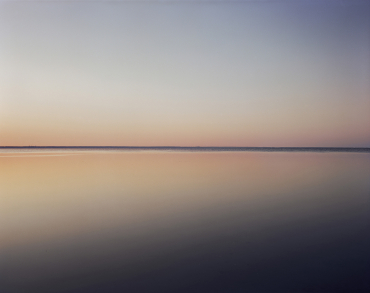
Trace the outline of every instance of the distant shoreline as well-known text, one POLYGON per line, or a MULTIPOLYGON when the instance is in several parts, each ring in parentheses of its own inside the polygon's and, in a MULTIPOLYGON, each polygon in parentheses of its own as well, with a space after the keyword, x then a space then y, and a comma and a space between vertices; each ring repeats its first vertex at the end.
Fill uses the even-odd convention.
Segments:
POLYGON ((79 150, 145 150, 168 151, 199 151, 197 152, 208 151, 206 152, 212 151, 216 152, 219 151, 249 151, 272 152, 347 152, 366 153, 370 153, 370 148, 364 147, 359 148, 351 147, 211 147, 203 147, 197 146, 193 147, 175 146, 0 146, 0 150, 4 149, 9 150, 79 150))

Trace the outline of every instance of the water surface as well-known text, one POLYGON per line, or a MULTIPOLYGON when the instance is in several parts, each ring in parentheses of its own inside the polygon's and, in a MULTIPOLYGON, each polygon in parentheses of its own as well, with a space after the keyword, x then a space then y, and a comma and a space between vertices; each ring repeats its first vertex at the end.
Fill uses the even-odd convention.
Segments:
POLYGON ((350 292, 366 292, 369 288, 370 232, 370 153, 294 152, 188 152, 145 150, 138 151, 106 150, 38 150, 29 151, 19 150, 1 150, 0 155, 0 286, 3 292, 350 292))

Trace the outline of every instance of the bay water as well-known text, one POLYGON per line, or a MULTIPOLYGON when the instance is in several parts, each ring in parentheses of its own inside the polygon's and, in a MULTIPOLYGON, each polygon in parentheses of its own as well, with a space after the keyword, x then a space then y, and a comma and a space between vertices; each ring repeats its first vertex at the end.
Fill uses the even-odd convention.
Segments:
POLYGON ((266 152, 191 152, 183 151, 55 150, 9 151, 1 150, 0 155, 0 292, 239 292, 368 292, 370 285, 370 153, 266 152))

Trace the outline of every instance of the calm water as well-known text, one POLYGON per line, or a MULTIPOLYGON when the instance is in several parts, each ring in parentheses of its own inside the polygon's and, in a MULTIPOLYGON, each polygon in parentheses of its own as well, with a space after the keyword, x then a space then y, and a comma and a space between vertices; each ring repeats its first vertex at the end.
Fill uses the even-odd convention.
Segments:
POLYGON ((173 152, 159 151, 4 151, 0 152, 0 292, 229 292, 365 292, 370 289, 370 154, 364 153, 173 152))

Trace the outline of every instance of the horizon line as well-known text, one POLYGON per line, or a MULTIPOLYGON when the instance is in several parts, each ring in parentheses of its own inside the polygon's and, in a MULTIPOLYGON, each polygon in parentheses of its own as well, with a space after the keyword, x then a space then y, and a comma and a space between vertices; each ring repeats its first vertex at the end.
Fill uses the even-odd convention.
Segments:
POLYGON ((95 149, 138 150, 170 150, 189 151, 193 150, 198 151, 261 151, 272 152, 276 151, 315 152, 370 152, 370 147, 258 147, 242 146, 244 147, 236 146, 0 146, 0 149, 82 149, 95 149))

